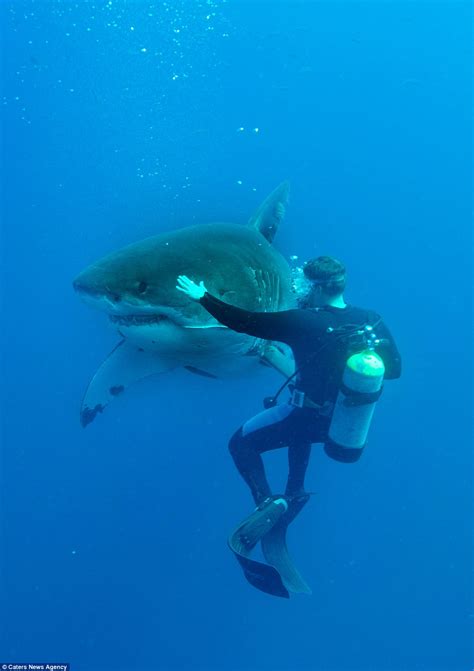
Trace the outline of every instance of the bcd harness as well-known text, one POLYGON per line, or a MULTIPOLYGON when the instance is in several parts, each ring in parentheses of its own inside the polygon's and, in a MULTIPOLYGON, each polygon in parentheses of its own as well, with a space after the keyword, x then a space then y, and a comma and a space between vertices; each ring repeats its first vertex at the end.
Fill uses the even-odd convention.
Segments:
MULTIPOLYGON (((292 393, 290 403, 294 406, 300 408, 311 408, 317 410, 321 416, 330 416, 335 404, 330 401, 319 404, 310 399, 304 391, 298 389, 290 383, 319 356, 323 350, 333 343, 344 345, 346 350, 346 358, 353 354, 367 350, 373 350, 385 341, 376 337, 374 330, 382 321, 380 317, 373 325, 367 322, 360 324, 347 324, 336 327, 327 327, 325 342, 281 385, 274 396, 266 397, 263 403, 265 408, 270 408, 276 405, 279 397, 287 386, 292 393)), ((344 392, 346 398, 345 402, 349 405, 361 405, 375 402, 380 396, 382 389, 374 393, 356 393, 351 389, 342 384, 339 389, 344 392)), ((326 309, 322 307, 314 309, 318 311, 326 309)))

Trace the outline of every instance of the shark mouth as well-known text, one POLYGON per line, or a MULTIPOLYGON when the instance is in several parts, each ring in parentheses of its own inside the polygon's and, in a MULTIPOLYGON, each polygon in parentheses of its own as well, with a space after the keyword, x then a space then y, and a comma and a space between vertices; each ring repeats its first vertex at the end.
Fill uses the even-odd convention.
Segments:
POLYGON ((205 324, 190 324, 177 322, 169 316, 162 314, 148 315, 109 315, 111 322, 120 326, 128 327, 137 326, 149 326, 167 322, 166 323, 189 330, 220 329, 226 329, 228 328, 216 322, 213 322, 205 324))

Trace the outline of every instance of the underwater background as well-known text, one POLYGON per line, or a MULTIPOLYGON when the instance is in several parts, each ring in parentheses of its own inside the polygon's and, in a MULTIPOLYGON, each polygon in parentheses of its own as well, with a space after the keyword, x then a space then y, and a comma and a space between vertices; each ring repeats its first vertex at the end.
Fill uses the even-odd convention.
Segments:
MULTIPOLYGON (((465 671, 472 668, 472 364, 471 111, 471 2, 328 2, 213 0, 153 2, 28 2, 2 2, 2 222, 1 233, 2 467, 1 471, 2 527, 0 662, 68 662, 72 671, 465 671), (281 382, 268 368, 248 378, 213 381, 178 372, 149 379, 129 389, 85 430, 79 424, 79 405, 89 379, 119 338, 105 316, 80 303, 70 284, 79 271, 105 253, 155 233, 209 221, 246 222, 267 194, 284 179, 291 181, 291 203, 274 243, 286 257, 339 256, 348 267, 347 301, 381 312, 404 357, 402 379, 386 384, 363 457, 355 466, 333 462, 315 445, 306 487, 316 493, 290 530, 289 548, 314 594, 279 601, 248 586, 226 544, 228 534, 253 505, 227 451, 227 439, 281 382)), ((276 492, 285 480, 286 452, 265 455, 276 492)))

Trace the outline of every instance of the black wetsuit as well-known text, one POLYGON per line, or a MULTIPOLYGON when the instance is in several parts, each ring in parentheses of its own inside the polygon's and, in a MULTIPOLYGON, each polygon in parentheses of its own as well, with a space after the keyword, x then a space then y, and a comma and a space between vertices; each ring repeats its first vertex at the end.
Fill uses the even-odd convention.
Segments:
MULTIPOLYGON (((319 308, 297 309, 273 313, 251 312, 229 305, 207 293, 200 301, 201 305, 221 323, 236 331, 260 338, 286 343, 292 349, 297 370, 296 387, 322 409, 311 407, 296 407, 289 403, 276 406, 261 413, 244 424, 231 438, 229 448, 237 468, 248 485, 257 503, 272 493, 266 479, 261 453, 280 447, 288 447, 289 472, 286 494, 291 496, 304 492, 304 480, 312 443, 325 442, 333 405, 337 395, 348 354, 348 339, 342 335, 368 324, 373 325, 375 334, 382 342, 377 351, 385 364, 385 379, 395 379, 401 375, 401 359, 393 338, 377 313, 348 305, 344 308, 326 306, 319 308)), ((355 461, 363 450, 342 450, 337 457, 340 461, 355 461)))

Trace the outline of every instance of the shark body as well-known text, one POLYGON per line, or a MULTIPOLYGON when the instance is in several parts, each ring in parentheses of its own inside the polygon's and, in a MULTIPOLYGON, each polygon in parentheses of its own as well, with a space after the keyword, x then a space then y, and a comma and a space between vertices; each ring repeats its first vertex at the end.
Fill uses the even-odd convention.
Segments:
POLYGON ((176 290, 177 275, 186 275, 197 282, 203 280, 210 293, 229 303, 249 310, 274 311, 291 308, 295 303, 290 268, 284 257, 270 244, 284 216, 290 186, 285 181, 262 204, 247 225, 216 223, 193 226, 154 236, 127 246, 93 263, 77 276, 73 284, 75 290, 86 302, 107 313, 122 339, 92 378, 83 400, 81 411, 81 424, 86 427, 110 401, 134 382, 147 376, 181 367, 209 377, 220 377, 243 371, 259 362, 264 355, 267 344, 247 335, 234 332, 222 326, 198 304, 176 290))

